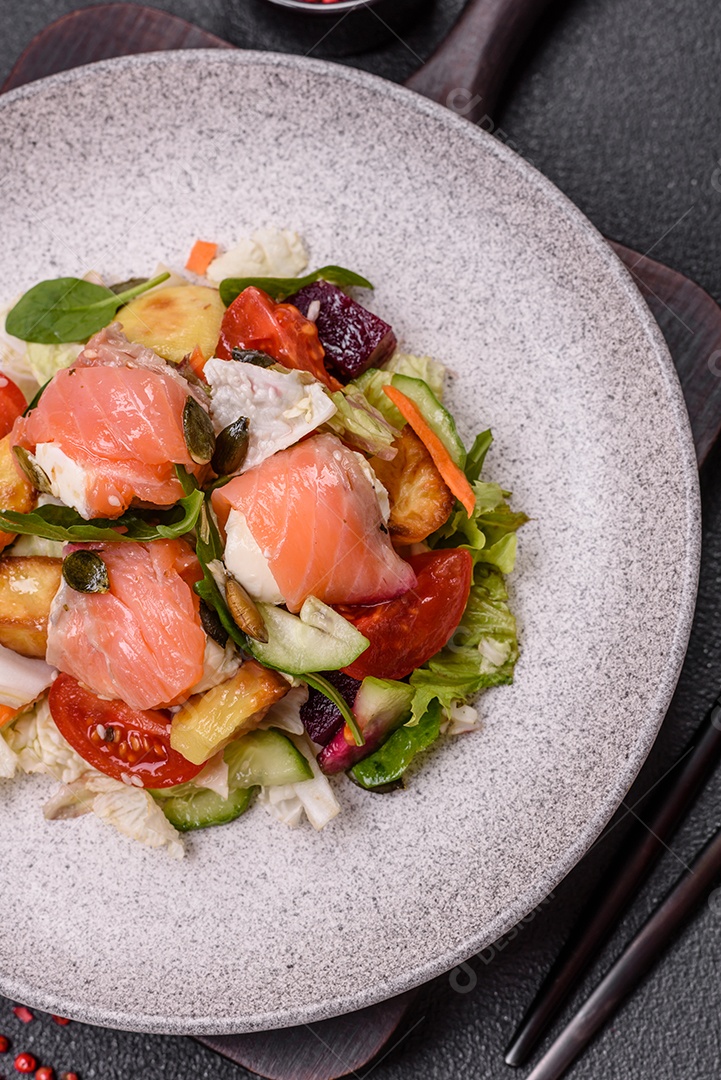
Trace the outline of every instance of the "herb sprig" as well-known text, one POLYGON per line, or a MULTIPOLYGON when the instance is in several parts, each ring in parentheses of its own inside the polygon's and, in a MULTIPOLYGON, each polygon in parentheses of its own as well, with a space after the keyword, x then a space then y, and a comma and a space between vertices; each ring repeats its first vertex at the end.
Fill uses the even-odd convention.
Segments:
POLYGON ((373 286, 367 279, 352 271, 336 265, 328 265, 301 277, 289 278, 257 277, 227 278, 222 281, 219 288, 221 298, 226 307, 230 305, 242 291, 251 286, 259 288, 277 301, 281 301, 303 288, 320 280, 342 287, 354 286, 373 290, 373 286))

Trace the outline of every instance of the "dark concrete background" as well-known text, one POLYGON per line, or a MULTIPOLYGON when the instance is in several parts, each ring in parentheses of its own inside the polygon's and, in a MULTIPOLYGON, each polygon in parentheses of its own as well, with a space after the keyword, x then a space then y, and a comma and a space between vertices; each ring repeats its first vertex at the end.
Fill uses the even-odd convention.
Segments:
MULTIPOLYGON (((517 65, 495 123, 502 135, 562 188, 605 233, 688 274, 721 300, 721 10, 716 0, 568 0, 554 5, 517 65)), ((446 976, 429 985, 409 1023, 418 1025, 372 1070, 377 1080, 472 1078, 498 1080, 512 1076, 501 1053, 582 901, 597 882, 626 827, 623 820, 582 862, 539 915, 499 948, 471 961, 477 984, 469 993, 457 993, 446 976)), ((721 905, 705 908, 572 1073, 573 1080, 717 1080, 721 1075, 721 905)), ((112 1032, 75 1025, 60 1029, 45 1017, 24 1028, 0 998, 0 1031, 13 1037, 15 1050, 31 1049, 43 1063, 77 1071, 82 1079, 239 1080, 247 1074, 189 1040, 112 1032)), ((721 622, 715 617, 721 597, 721 481, 717 481, 718 461, 711 461, 704 479, 705 542, 698 611, 688 656, 671 713, 630 798, 635 799, 663 773, 721 687, 721 622)), ((720 820, 721 777, 715 777, 605 954, 605 963, 617 953, 720 820)), ((434 12, 406 41, 351 61, 400 81, 430 52, 462 6, 462 0, 438 0, 434 12)), ((77 0, 3 0, 0 9, 0 82, 32 35, 57 16, 82 5, 77 0)), ((224 0, 167 0, 154 4, 200 23, 221 36, 225 29, 224 0)), ((588 990, 598 976, 601 964, 587 983, 588 990)))

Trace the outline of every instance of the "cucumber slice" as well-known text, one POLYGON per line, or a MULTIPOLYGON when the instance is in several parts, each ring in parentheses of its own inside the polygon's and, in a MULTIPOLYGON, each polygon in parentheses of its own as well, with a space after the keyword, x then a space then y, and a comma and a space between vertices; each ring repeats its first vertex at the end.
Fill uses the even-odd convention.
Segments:
POLYGON ((167 818, 176 829, 183 832, 225 824, 239 817, 249 806, 253 793, 251 788, 239 788, 230 791, 229 798, 225 800, 215 792, 205 788, 195 788, 184 794, 176 794, 158 801, 167 818))
POLYGON ((455 463, 462 471, 465 467, 466 453, 464 445, 458 433, 454 419, 435 396, 427 383, 422 380, 399 374, 394 374, 391 381, 393 386, 399 390, 415 404, 428 424, 444 445, 455 463))
POLYGON ((266 787, 292 784, 312 779, 313 773, 309 763, 287 736, 274 729, 254 731, 233 742, 226 748, 225 759, 229 767, 229 784, 231 789, 245 790, 257 785, 266 787))
POLYGON ((265 643, 250 639, 246 648, 264 665, 294 675, 323 671, 337 670, 350 664, 368 647, 368 641, 353 625, 332 609, 314 597, 309 597, 304 603, 298 616, 265 602, 257 604, 265 623, 269 641, 265 643))

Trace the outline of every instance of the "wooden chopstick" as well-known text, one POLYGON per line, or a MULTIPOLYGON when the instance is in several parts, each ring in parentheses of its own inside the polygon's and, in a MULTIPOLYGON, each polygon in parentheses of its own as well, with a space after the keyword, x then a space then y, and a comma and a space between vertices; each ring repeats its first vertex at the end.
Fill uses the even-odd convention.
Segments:
POLYGON ((506 1052, 506 1063, 516 1066, 524 1064, 549 1028, 559 1010, 583 976, 667 846, 668 841, 709 778, 721 758, 721 697, 711 709, 684 752, 668 772, 649 794, 630 810, 635 820, 624 842, 604 876, 602 882, 581 913, 566 943, 515 1034, 506 1052))
POLYGON ((558 1080, 630 993, 651 969, 679 930, 706 896, 721 873, 721 828, 714 835, 624 951, 528 1077, 527 1080, 558 1080))

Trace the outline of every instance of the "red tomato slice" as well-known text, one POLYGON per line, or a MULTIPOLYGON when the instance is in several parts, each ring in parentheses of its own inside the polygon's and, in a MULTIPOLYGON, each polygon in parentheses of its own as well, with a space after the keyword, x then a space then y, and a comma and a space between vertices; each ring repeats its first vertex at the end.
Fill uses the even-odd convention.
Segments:
POLYGON ((61 673, 52 684, 49 697, 51 714, 61 734, 79 755, 92 766, 110 776, 120 780, 132 777, 144 787, 164 788, 187 782, 195 777, 203 767, 192 764, 170 746, 170 715, 167 711, 136 710, 119 700, 102 699, 86 689, 73 677, 61 673))
POLYGON ((5 375, 0 372, 0 438, 4 438, 11 430, 15 420, 28 406, 24 395, 17 385, 5 375))
POLYGON ((460 622, 468 600, 472 580, 473 562, 468 551, 461 549, 445 549, 413 556, 408 559, 418 579, 416 587, 396 599, 373 606, 339 606, 338 611, 355 626, 370 642, 369 647, 351 665, 341 670, 359 681, 368 676, 390 679, 402 679, 444 647, 460 622))
POLYGON ((232 349, 257 350, 266 353, 288 368, 308 371, 331 389, 337 389, 341 386, 327 371, 324 365, 324 349, 320 342, 315 324, 304 317, 295 306, 285 303, 277 303, 260 289, 251 286, 242 291, 225 312, 215 356, 226 361, 232 359, 232 349))

